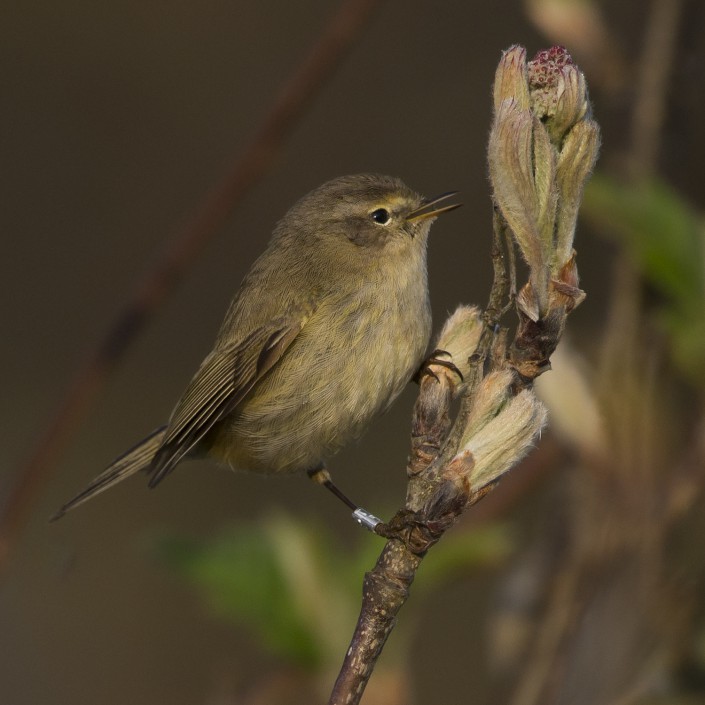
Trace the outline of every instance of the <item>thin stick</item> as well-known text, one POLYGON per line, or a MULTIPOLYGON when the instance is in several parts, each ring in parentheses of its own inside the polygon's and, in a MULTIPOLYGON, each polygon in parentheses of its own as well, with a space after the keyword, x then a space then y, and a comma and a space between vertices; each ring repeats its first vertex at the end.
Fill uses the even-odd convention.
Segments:
POLYGON ((244 153, 236 158, 229 173, 205 198, 185 227, 172 238, 161 258, 137 287, 107 333, 79 369, 47 428, 35 443, 34 451, 19 470, 17 483, 5 506, 0 522, 0 572, 4 566, 11 547, 37 491, 71 439, 115 366, 177 285, 196 258, 247 191, 260 180, 281 152, 284 143, 303 116, 312 101, 358 39, 381 0, 344 0, 336 13, 323 29, 317 42, 289 78, 244 153))
POLYGON ((330 696, 329 705, 351 705, 358 703, 375 666, 378 658, 396 622, 396 615, 408 598, 410 587, 422 558, 419 554, 414 556, 401 541, 391 539, 385 546, 373 570, 365 575, 363 586, 363 602, 358 622, 345 660, 330 696))

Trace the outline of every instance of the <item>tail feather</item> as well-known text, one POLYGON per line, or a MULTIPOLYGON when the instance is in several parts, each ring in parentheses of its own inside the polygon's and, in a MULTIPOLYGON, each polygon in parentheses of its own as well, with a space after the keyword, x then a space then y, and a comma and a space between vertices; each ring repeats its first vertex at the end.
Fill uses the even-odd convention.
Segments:
POLYGON ((104 471, 99 475, 81 492, 65 504, 51 517, 49 521, 54 521, 60 518, 67 512, 71 510, 126 478, 141 470, 146 470, 150 467, 152 460, 166 433, 166 425, 157 429, 135 446, 119 457, 104 471))

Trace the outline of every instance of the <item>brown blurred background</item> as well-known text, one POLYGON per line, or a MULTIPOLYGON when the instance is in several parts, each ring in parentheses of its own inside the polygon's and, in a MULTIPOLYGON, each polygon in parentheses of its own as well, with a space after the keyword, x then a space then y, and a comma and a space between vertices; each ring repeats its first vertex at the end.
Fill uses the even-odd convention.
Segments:
MULTIPOLYGON (((343 508, 301 478, 270 480, 229 473, 204 463, 184 466, 153 493, 136 478, 50 526, 45 519, 113 457, 163 421, 209 346, 234 290, 281 215, 300 195, 327 179, 347 173, 377 171, 397 175, 425 194, 460 189, 465 207, 434 226, 428 262, 436 324, 459 302, 485 302, 490 280, 489 247, 491 215, 484 150, 490 119, 490 86, 500 51, 517 42, 532 52, 551 44, 529 21, 522 2, 388 0, 297 127, 279 160, 241 203, 120 366, 66 454, 37 495, 0 587, 0 703, 15 705, 214 703, 220 690, 239 687, 275 666, 242 632, 213 618, 184 583, 153 561, 144 545, 160 530, 206 537, 229 523, 253 520, 278 507, 300 518, 317 517, 344 552, 357 531, 343 508)), ((337 4, 320 0, 90 2, 8 2, 0 12, 1 163, 3 387, 0 504, 79 364, 167 242, 247 143, 287 75, 312 43, 337 4)), ((459 581, 422 606, 411 601, 404 611, 424 629, 424 643, 413 648, 416 703, 468 703, 469 653, 481 672, 482 609, 491 601, 492 579, 459 581)), ((347 492, 378 514, 400 503, 413 389, 357 444, 334 461, 335 476, 347 492)), ((702 51, 678 69, 676 110, 667 115, 661 161, 666 175, 702 208, 703 108, 702 51)), ((584 228, 577 235, 582 281, 589 298, 570 320, 570 333, 588 352, 604 318, 612 245, 584 228)), ((630 109, 629 80, 611 92, 604 80, 591 90, 608 158, 618 159, 630 109)), ((603 3, 606 21, 623 58, 639 53, 648 2, 603 3)), ((703 27, 689 27, 690 46, 702 46, 703 27)))

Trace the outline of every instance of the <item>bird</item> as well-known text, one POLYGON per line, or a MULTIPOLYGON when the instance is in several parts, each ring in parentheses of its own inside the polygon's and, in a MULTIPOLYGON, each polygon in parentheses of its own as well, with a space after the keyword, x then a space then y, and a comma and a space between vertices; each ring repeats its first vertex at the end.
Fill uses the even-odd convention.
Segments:
POLYGON ((155 487, 184 459, 208 457, 230 468, 272 474, 304 472, 339 495, 350 507, 356 507, 333 484, 325 463, 336 451, 361 434, 373 418, 387 409, 421 366, 430 341, 431 321, 427 269, 427 243, 431 224, 441 214, 461 206, 457 203, 442 205, 456 190, 427 200, 397 178, 378 174, 358 174, 332 179, 299 199, 276 225, 268 245, 245 276, 228 309, 213 346, 177 402, 168 421, 122 455, 52 516, 52 521, 138 471, 149 475, 148 487, 155 487))

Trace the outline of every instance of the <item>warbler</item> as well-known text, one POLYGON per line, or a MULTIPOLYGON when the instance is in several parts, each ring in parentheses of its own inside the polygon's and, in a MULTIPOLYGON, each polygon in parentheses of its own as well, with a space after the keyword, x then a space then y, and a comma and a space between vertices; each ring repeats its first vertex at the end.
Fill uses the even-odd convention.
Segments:
POLYGON ((368 173, 333 179, 301 198, 276 225, 268 246, 245 277, 228 310, 213 346, 177 403, 166 426, 157 429, 114 462, 54 515, 53 520, 139 470, 149 474, 149 487, 155 487, 185 458, 209 457, 233 468, 265 473, 307 472, 324 484, 331 485, 324 461, 363 431, 373 417, 388 408, 421 365, 428 346, 431 322, 427 275, 427 239, 434 218, 461 205, 437 205, 456 192, 426 200, 396 178, 368 173))

